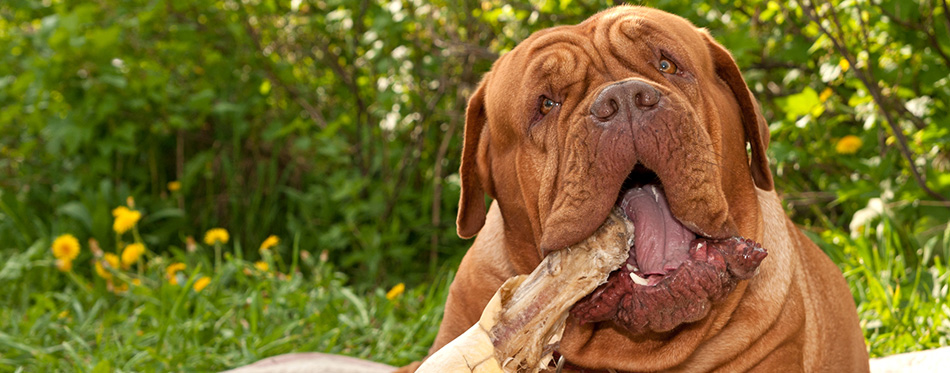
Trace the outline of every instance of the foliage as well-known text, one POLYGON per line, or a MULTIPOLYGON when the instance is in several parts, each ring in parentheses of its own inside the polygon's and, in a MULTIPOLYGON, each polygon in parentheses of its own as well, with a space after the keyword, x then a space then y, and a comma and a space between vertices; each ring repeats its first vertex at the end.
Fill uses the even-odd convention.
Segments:
MULTIPOLYGON (((538 28, 578 22, 611 4, 588 0, 446 1, 258 0, 146 0, 85 2, 5 0, 0 5, 0 58, 0 256, 0 285, 11 291, 0 313, 2 363, 84 369, 108 360, 129 362, 122 369, 176 369, 174 365, 219 368, 294 349, 343 352, 398 364, 421 356, 432 337, 445 293, 443 272, 457 263, 468 243, 455 237, 454 216, 459 189, 457 172, 465 99, 493 60, 538 28), (123 296, 108 292, 104 280, 82 283, 77 278, 93 278, 88 251, 73 262, 76 277, 51 276, 57 265, 47 249, 54 238, 69 232, 87 248, 92 237, 108 252, 118 252, 130 235, 114 234, 112 207, 124 204, 131 195, 141 216, 133 241, 148 247, 149 265, 135 275, 153 279, 152 286, 135 287, 123 296), (326 253, 328 262, 308 267, 288 282, 242 274, 252 261, 269 260, 255 248, 271 234, 286 240, 273 251, 283 257, 300 259, 288 250, 326 253), (189 260, 189 282, 198 263, 213 270, 211 285, 199 294, 161 283, 161 260, 189 260), (186 248, 211 227, 224 227, 231 235, 225 255, 189 253, 186 248), (267 303, 272 329, 236 329, 232 321, 248 320, 267 303), (383 290, 399 282, 408 284, 406 309, 387 306, 383 290), (325 306, 334 309, 317 325, 296 325, 325 306), (380 321, 391 324, 378 342, 364 338, 380 321), (342 318, 369 314, 352 328, 331 326, 342 318), (188 337, 178 346, 160 338, 169 332, 188 337), (188 360, 192 350, 208 351, 209 362, 188 360), (393 346, 406 354, 391 359, 384 351, 393 346), (68 322, 52 316, 68 308, 68 322)), ((950 8, 939 0, 726 1, 658 0, 645 3, 683 16, 708 30, 734 54, 770 124, 773 171, 794 221, 807 230, 844 271, 854 292, 873 356, 946 345, 950 193, 950 8)))

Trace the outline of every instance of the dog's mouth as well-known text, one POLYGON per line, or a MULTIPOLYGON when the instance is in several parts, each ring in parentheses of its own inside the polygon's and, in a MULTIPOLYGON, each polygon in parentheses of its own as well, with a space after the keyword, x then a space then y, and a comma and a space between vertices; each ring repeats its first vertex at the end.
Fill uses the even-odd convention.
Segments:
POLYGON ((645 332, 666 332, 682 324, 697 321, 705 317, 714 303, 724 298, 732 291, 740 280, 751 278, 767 253, 757 242, 738 237, 719 239, 704 237, 688 229, 673 216, 661 184, 653 172, 637 165, 628 177, 619 194, 616 205, 632 223, 634 228, 627 262, 619 269, 611 273, 607 282, 576 304, 571 311, 571 316, 582 323, 611 321, 636 335, 645 332))

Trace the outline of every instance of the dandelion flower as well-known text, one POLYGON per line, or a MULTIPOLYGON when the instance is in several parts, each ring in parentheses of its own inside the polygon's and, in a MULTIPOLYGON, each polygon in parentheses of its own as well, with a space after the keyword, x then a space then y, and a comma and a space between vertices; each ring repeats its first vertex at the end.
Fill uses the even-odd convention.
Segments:
POLYGON ((134 243, 125 247, 122 253, 121 257, 121 261, 123 269, 127 269, 129 268, 138 261, 145 251, 144 245, 140 243, 134 243))
POLYGON ((102 266, 102 262, 101 262, 97 260, 96 263, 96 273, 101 277, 107 280, 111 280, 112 278, 112 274, 104 268, 102 266))
POLYGON ((180 190, 181 188, 181 182, 179 181, 172 181, 167 183, 167 189, 171 192, 176 192, 180 190))
POLYGON ((388 300, 392 300, 396 298, 402 294, 405 290, 405 286, 404 283, 400 283, 396 285, 386 293, 386 297, 388 300))
POLYGON ((71 261, 77 257, 80 251, 80 246, 78 241, 72 234, 63 234, 56 238, 53 243, 51 249, 54 255, 58 259, 64 259, 68 261, 71 261))
POLYGON ((860 149, 864 142, 859 137, 852 135, 847 135, 838 140, 835 148, 837 153, 842 154, 854 154, 860 149))
POLYGON ((55 265, 59 271, 64 272, 70 272, 72 268, 72 261, 66 258, 61 258, 63 259, 58 259, 55 261, 55 265))
POLYGON ((269 264, 266 262, 262 261, 259 261, 255 262, 254 267, 263 272, 267 272, 269 269, 269 264))
POLYGON ((833 90, 829 87, 827 87, 820 93, 819 98, 820 102, 825 102, 832 96, 833 92, 833 90))
POLYGON ((208 245, 213 245, 217 243, 226 244, 229 240, 229 235, 228 231, 222 228, 212 228, 207 231, 204 237, 204 242, 208 245))
POLYGON ((123 283, 119 285, 115 287, 114 286, 113 293, 118 294, 124 293, 128 291, 129 287, 127 283, 123 283))
POLYGON ((127 206, 131 207, 129 208, 134 208, 135 206, 135 202, 133 197, 131 196, 127 196, 126 201, 127 206))
POLYGON ((116 233, 122 234, 133 228, 141 218, 141 213, 136 210, 131 210, 121 206, 113 210, 114 219, 113 228, 116 233))
POLYGON ((274 235, 269 235, 271 236, 267 237, 261 245, 259 250, 264 251, 269 249, 277 245, 280 241, 278 237, 274 235))
POLYGON ((209 277, 201 277, 194 283, 193 288, 195 292, 199 292, 203 290, 206 286, 207 287, 211 280, 209 277))
POLYGON ((112 214, 114 217, 118 217, 127 213, 131 212, 131 211, 128 207, 124 206, 119 206, 112 210, 112 214))
POLYGON ((97 261, 95 263, 95 269, 98 275, 103 278, 107 280, 112 280, 112 274, 108 270, 109 268, 114 269, 119 269, 120 260, 118 256, 112 253, 106 253, 103 258, 103 260, 97 261))
POLYGON ((174 263, 170 265, 166 268, 167 277, 169 282, 174 285, 178 285, 179 281, 178 280, 178 272, 186 270, 186 264, 178 262, 180 263, 174 263))

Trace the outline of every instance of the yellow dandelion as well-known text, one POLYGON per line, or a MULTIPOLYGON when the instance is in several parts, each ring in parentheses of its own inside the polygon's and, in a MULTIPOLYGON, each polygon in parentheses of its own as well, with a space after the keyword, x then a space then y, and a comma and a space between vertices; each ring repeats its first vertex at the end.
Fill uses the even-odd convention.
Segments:
POLYGON ((135 202, 133 197, 131 196, 127 196, 126 201, 127 206, 131 207, 129 208, 134 208, 135 206, 135 202))
POLYGON ((193 284, 193 288, 195 292, 199 292, 201 291, 206 287, 207 287, 211 280, 209 277, 201 277, 193 284))
POLYGON ((98 275, 103 278, 108 280, 112 280, 112 275, 107 269, 119 269, 120 260, 118 256, 112 253, 106 253, 103 258, 103 260, 95 261, 95 269, 98 275))
POLYGON ((842 72, 846 72, 848 71, 850 67, 850 63, 847 59, 843 58, 842 57, 839 61, 839 65, 841 68, 842 72))
POLYGON ((101 262, 102 261, 96 261, 95 264, 95 270, 98 275, 103 278, 108 280, 112 278, 112 276, 109 272, 105 270, 101 262))
POLYGON ((852 135, 847 135, 838 140, 835 148, 837 153, 842 154, 854 154, 860 149, 864 142, 859 137, 852 135))
POLYGON ((136 286, 141 286, 142 284, 142 283, 141 279, 135 278, 136 279, 132 279, 131 283, 136 286))
POLYGON ((212 228, 207 231, 204 237, 204 242, 208 245, 213 245, 217 243, 226 244, 229 240, 229 235, 228 231, 222 228, 212 228))
POLYGON ((127 269, 137 262, 144 253, 145 249, 144 245, 140 243, 134 243, 125 247, 122 253, 121 258, 121 262, 123 269, 127 269))
POLYGON ((280 241, 278 237, 274 235, 271 235, 265 239, 261 245, 259 250, 264 251, 269 249, 277 245, 280 241))
POLYGON ((829 87, 827 87, 820 93, 819 98, 820 102, 825 102, 832 96, 833 92, 833 90, 829 87))
POLYGON ((115 287, 114 286, 113 293, 118 294, 124 293, 128 291, 129 287, 128 283, 123 283, 119 285, 115 287))
POLYGON ((167 187, 170 192, 176 192, 180 190, 181 188, 181 182, 179 181, 172 181, 167 183, 167 187))
POLYGON ((405 291, 405 287, 404 283, 400 283, 396 285, 386 293, 386 297, 388 300, 392 300, 398 297, 405 291))
POLYGON ((262 261, 259 261, 255 262, 254 267, 263 272, 267 272, 269 269, 269 264, 266 262, 262 261))
POLYGON ((186 264, 178 262, 180 263, 174 263, 170 265, 166 268, 166 272, 167 276, 169 282, 174 285, 178 285, 179 281, 178 280, 178 272, 186 270, 186 264))
POLYGON ((58 259, 63 259, 70 261, 76 258, 80 251, 80 246, 78 241, 72 234, 64 234, 57 237, 54 241, 51 248, 54 256, 58 259))
POLYGON ((131 212, 131 211, 128 207, 124 206, 119 206, 112 210, 112 215, 115 217, 131 212))
POLYGON ((70 313, 69 310, 64 310, 58 314, 58 319, 63 319, 69 317, 70 313))
POLYGON ((66 258, 61 258, 63 259, 58 259, 55 261, 55 265, 58 270, 62 272, 70 272, 72 268, 72 261, 66 258))
POLYGON ((141 212, 122 207, 120 207, 113 210, 114 219, 113 228, 116 233, 122 234, 133 228, 141 218, 141 212))

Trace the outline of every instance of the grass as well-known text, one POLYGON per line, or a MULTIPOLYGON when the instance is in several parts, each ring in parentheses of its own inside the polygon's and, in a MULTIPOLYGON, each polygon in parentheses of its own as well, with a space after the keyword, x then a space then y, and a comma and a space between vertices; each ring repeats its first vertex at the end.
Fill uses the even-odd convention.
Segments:
MULTIPOLYGON (((398 366, 424 357, 437 331, 452 272, 444 269, 432 282, 403 290, 392 287, 358 287, 336 269, 326 251, 315 255, 302 249, 298 239, 284 238, 280 244, 260 253, 262 261, 254 262, 242 258, 248 251, 241 242, 207 244, 186 239, 179 245, 173 245, 161 255, 149 250, 138 262, 127 269, 109 269, 105 278, 93 268, 103 255, 91 247, 99 245, 85 242, 70 271, 59 271, 51 249, 52 237, 43 237, 25 248, 0 249, 0 286, 4 289, 0 314, 0 371, 213 371, 239 366, 273 355, 299 351, 319 351, 358 357, 398 366), (168 268, 174 263, 185 263, 185 270, 169 275, 168 268), (202 277, 211 278, 207 287, 196 291, 195 284, 202 277)), ((950 332, 947 259, 950 255, 950 228, 922 244, 886 215, 855 237, 831 228, 813 236, 844 272, 853 292, 872 357, 948 345, 950 332)), ((140 241, 139 227, 116 237, 117 246, 140 241)), ((121 252, 114 248, 103 248, 107 252, 121 252)))
MULTIPOLYGON (((248 364, 264 357, 296 351, 321 351, 364 358, 395 365, 404 364, 424 356, 437 330, 451 273, 441 274, 433 285, 391 292, 381 289, 360 293, 347 286, 347 277, 333 269, 326 259, 300 251, 297 271, 280 272, 279 255, 265 255, 268 267, 240 259, 233 252, 225 252, 221 267, 214 267, 210 247, 200 247, 194 252, 183 251, 169 257, 152 256, 143 262, 140 274, 134 267, 129 270, 112 270, 111 282, 97 275, 89 262, 93 256, 86 247, 70 273, 56 270, 48 240, 40 240, 22 252, 4 251, 0 282, 5 291, 0 317, 0 371, 211 371, 248 364), (179 285, 170 283, 166 269, 173 262, 186 263, 187 270, 177 273, 179 285), (208 286, 196 292, 194 284, 201 275, 212 278, 208 286), (123 291, 116 289, 137 279, 141 282, 123 291)), ((280 255, 299 251, 293 246, 280 255)), ((228 247, 238 253, 239 244, 228 247)))
POLYGON ((947 301, 950 284, 947 260, 950 256, 950 225, 946 225, 942 236, 935 236, 921 243, 892 218, 884 215, 875 225, 866 227, 863 234, 852 236, 833 230, 824 231, 816 240, 842 270, 852 290, 871 357, 877 357, 950 345, 950 305, 947 301))

